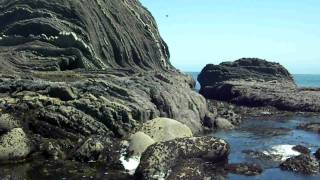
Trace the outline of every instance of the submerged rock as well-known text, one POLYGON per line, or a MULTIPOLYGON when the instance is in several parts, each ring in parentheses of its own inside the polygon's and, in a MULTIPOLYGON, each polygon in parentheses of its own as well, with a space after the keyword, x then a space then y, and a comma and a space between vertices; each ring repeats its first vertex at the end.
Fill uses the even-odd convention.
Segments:
POLYGON ((223 140, 212 137, 194 137, 192 138, 182 138, 169 141, 156 143, 152 145, 143 153, 141 158, 141 162, 135 174, 136 177, 142 179, 155 179, 168 177, 170 174, 170 169, 175 168, 180 165, 180 160, 199 158, 209 162, 218 162, 223 161, 227 158, 230 151, 229 145, 223 140))
POLYGON ((315 89, 311 90, 305 89, 298 89, 291 75, 284 67, 277 63, 269 62, 264 60, 253 58, 245 58, 232 62, 226 62, 219 65, 208 64, 202 71, 198 77, 198 80, 201 85, 200 93, 208 99, 212 99, 230 102, 234 104, 252 107, 264 107, 271 106, 280 110, 295 111, 320 112, 320 91, 315 89))
POLYGON ((229 172, 230 173, 242 175, 249 176, 255 176, 261 174, 263 171, 262 167, 258 166, 260 165, 252 164, 243 164, 239 163, 241 164, 230 164, 226 166, 225 170, 229 172))
POLYGON ((281 164, 280 163, 280 168, 283 170, 291 171, 304 174, 315 174, 319 173, 320 168, 319 163, 315 158, 309 155, 308 155, 303 154, 298 156, 292 157, 288 159, 281 164))
POLYGON ((298 126, 298 129, 303 129, 301 130, 309 131, 313 132, 320 133, 320 123, 309 123, 305 124, 302 124, 298 126))
POLYGON ((311 150, 306 147, 305 147, 301 145, 297 145, 292 148, 292 149, 302 154, 307 154, 307 155, 311 153, 311 150))
POLYGON ((0 162, 8 161, 11 160, 13 161, 18 160, 22 160, 28 156, 31 153, 32 149, 31 141, 28 138, 23 129, 19 128, 15 128, 10 131, 0 136, 0 162))

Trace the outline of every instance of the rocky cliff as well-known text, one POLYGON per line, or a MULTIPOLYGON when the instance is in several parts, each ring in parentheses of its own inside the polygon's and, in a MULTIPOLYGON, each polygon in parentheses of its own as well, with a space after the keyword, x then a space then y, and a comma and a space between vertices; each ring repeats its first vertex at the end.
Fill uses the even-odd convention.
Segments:
MULTIPOLYGON (((119 152, 118 141, 125 137, 142 123, 159 116, 173 118, 189 126, 194 133, 202 131, 202 121, 206 115, 207 109, 205 99, 190 88, 195 84, 191 78, 179 72, 170 64, 168 48, 165 42, 161 39, 155 21, 149 12, 136 0, 94 0, 90 1, 76 0, 0 0, 0 131, 0 135, 6 137, 17 127, 23 134, 23 142, 27 146, 23 154, 5 157, 1 157, 0 161, 14 160, 28 157, 35 152, 40 152, 58 158, 66 158, 80 160, 93 160, 102 159, 111 162, 116 162, 109 159, 118 158, 112 154, 102 152, 119 152)), ((0 150, 9 151, 13 147, 8 147, 0 142, 0 150)))
POLYGON ((136 0, 132 1, 126 0, 117 1, 105 0, 95 0, 88 3, 85 1, 67 0, 31 1, 9 0, 1 0, 0 12, 0 25, 1 65, 1 71, 7 70, 10 71, 18 69, 28 71, 33 70, 42 71, 71 70, 80 68, 89 70, 120 69, 134 70, 135 69, 151 69, 160 70, 173 68, 168 61, 169 55, 167 44, 161 39, 156 24, 150 13, 136 0))
POLYGON ((290 73, 282 66, 278 63, 268 62, 268 61, 255 58, 244 58, 233 62, 222 63, 219 65, 208 64, 202 71, 198 78, 201 85, 200 93, 208 99, 212 99, 230 102, 239 105, 254 107, 271 106, 280 110, 318 112, 320 111, 320 94, 318 89, 301 89, 297 87, 290 73))

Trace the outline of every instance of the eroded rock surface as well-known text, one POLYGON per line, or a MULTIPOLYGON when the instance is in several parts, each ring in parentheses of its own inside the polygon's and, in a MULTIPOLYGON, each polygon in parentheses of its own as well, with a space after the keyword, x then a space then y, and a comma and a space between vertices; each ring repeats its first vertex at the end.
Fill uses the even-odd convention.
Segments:
MULTIPOLYGON (((168 47, 159 34, 156 23, 150 13, 136 0, 124 0, 120 1, 108 0, 81 1, 71 0, 32 0, 28 1, 10 0, 1 0, 0 5, 0 114, 7 114, 13 117, 22 124, 26 134, 39 146, 35 150, 43 150, 57 158, 62 154, 71 155, 67 152, 77 152, 75 159, 84 160, 96 159, 96 152, 101 151, 100 145, 95 140, 82 144, 91 137, 106 137, 105 141, 117 142, 129 135, 131 131, 146 121, 159 117, 166 117, 175 119, 189 127, 194 134, 202 131, 202 121, 207 113, 207 106, 204 97, 191 90, 195 83, 191 77, 185 75, 178 71, 170 64, 168 47), (40 147, 46 142, 57 142, 60 146, 59 151, 54 151, 55 147, 47 146, 40 147)), ((6 132, 17 125, 6 118, 8 122, 0 121, 6 132)), ((107 152, 119 152, 119 149, 111 149, 107 148, 107 152)))
POLYGON ((208 64, 202 71, 198 78, 201 85, 200 93, 208 99, 220 100, 230 102, 237 105, 241 105, 253 107, 263 107, 270 106, 275 107, 280 110, 295 111, 320 112, 320 91, 317 89, 298 89, 291 75, 284 67, 277 63, 274 63, 259 59, 251 58, 244 58, 233 62, 222 63, 219 65, 208 64))
POLYGON ((30 154, 32 150, 32 146, 31 142, 23 130, 24 129, 19 128, 15 128, 5 134, 0 136, 0 162, 13 160, 11 161, 13 161, 22 159, 26 157, 30 154))
POLYGON ((296 156, 288 159, 280 165, 280 168, 283 170, 291 171, 304 174, 315 174, 319 173, 320 168, 319 163, 315 158, 309 155, 301 154, 303 155, 296 156))
MULTIPOLYGON (((135 175, 137 178, 144 179, 155 179, 169 177, 171 168, 178 168, 184 160, 191 159, 200 159, 211 163, 216 162, 225 161, 229 154, 230 148, 228 144, 223 140, 217 138, 211 137, 194 137, 192 138, 182 138, 169 141, 156 143, 147 148, 147 150, 142 154, 141 161, 135 175)), ((185 169, 190 169, 191 168, 185 167, 185 169)))

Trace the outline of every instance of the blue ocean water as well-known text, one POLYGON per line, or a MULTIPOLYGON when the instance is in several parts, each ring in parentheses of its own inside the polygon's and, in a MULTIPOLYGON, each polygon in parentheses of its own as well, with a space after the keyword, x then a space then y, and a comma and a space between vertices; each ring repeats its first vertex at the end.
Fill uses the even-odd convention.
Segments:
MULTIPOLYGON (((299 87, 319 87, 320 89, 320 74, 315 75, 309 74, 297 74, 293 75, 293 76, 296 83, 299 87)), ((197 79, 198 74, 199 76, 199 72, 187 72, 187 74, 190 74, 196 81, 197 79)), ((196 90, 198 90, 200 89, 200 85, 197 81, 196 90)))

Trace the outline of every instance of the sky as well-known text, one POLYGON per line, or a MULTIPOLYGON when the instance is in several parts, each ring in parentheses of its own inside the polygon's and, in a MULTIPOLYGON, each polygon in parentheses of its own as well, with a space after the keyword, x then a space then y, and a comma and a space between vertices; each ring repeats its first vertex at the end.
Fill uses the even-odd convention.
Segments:
POLYGON ((297 74, 320 74, 320 0, 140 0, 143 5, 153 14, 156 19, 161 35, 168 45, 171 55, 170 61, 176 67, 184 71, 200 71, 208 63, 218 64, 224 61, 233 61, 243 57, 255 57, 281 63, 292 73, 297 74))

